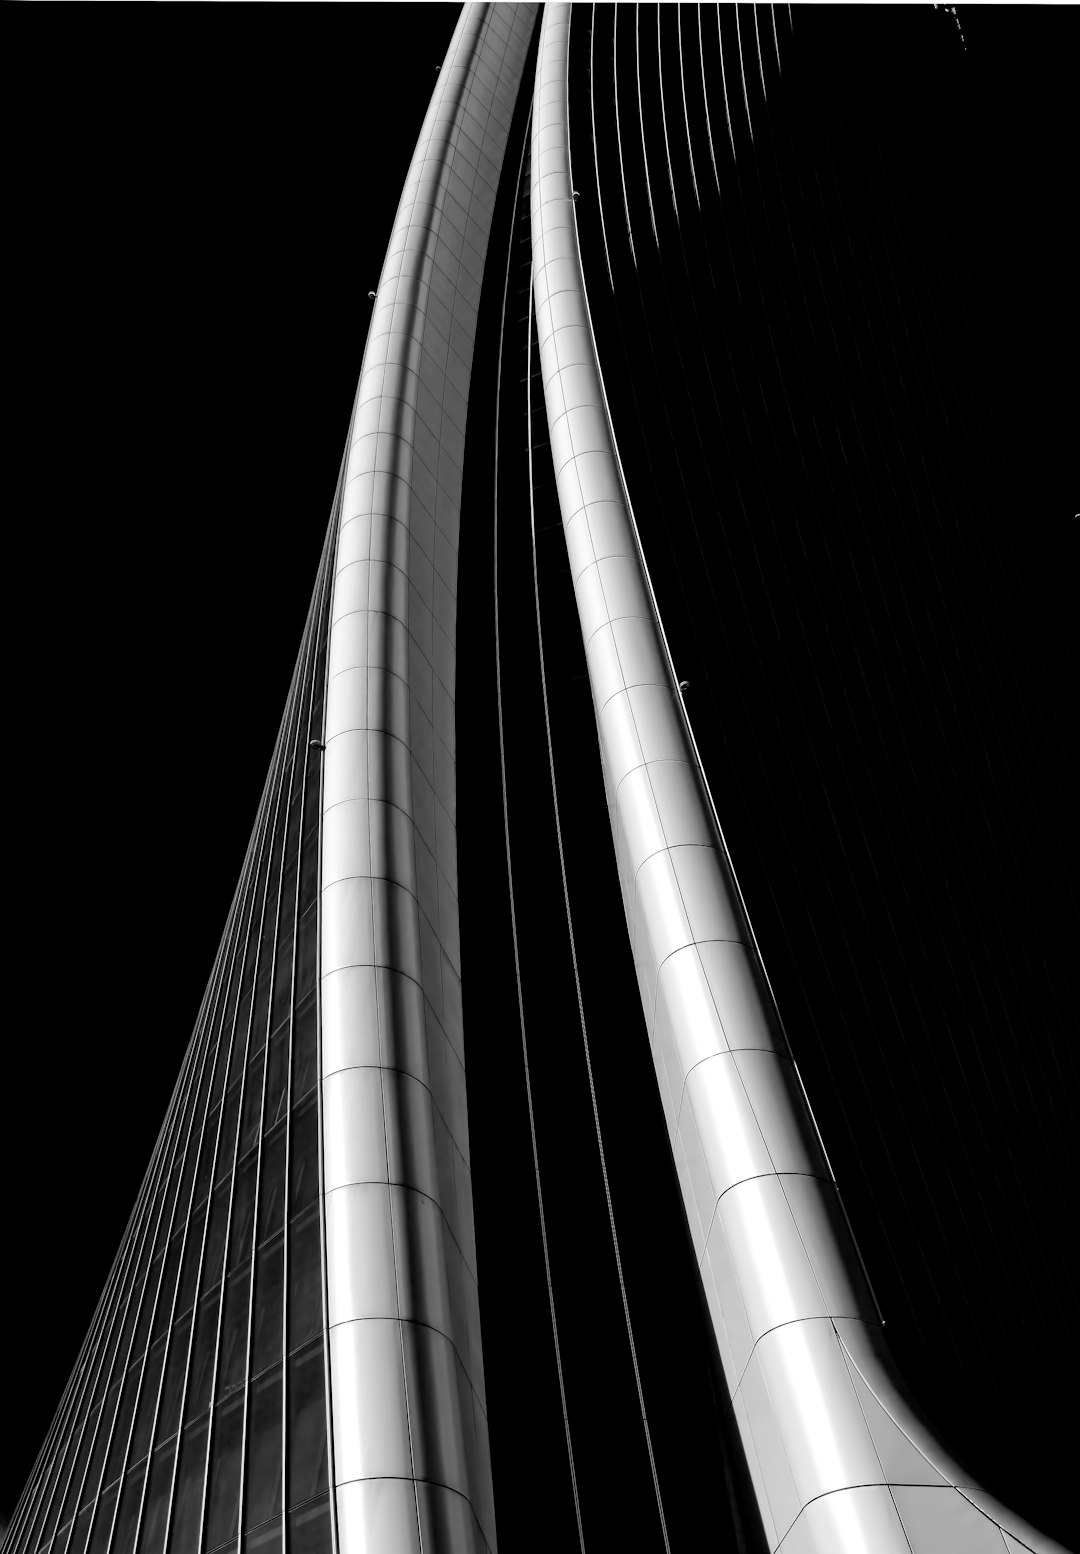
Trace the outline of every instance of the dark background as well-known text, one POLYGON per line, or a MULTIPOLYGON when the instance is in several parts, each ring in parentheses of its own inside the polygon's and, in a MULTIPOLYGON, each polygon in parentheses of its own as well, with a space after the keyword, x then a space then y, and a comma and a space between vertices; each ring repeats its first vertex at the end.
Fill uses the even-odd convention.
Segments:
MULTIPOLYGON (((10 778, 14 801, 12 984, 4 1127, 9 1423, 0 1519, 12 1509, 59 1398, 125 1224, 185 1048, 246 846, 310 595, 363 349, 369 309, 404 175, 457 7, 413 6, 288 10, 6 9, 3 124, 9 167, 6 221, 10 778)), ((1065 75, 1077 28, 1069 7, 961 11, 974 114, 964 149, 975 170, 966 260, 995 341, 992 403, 1010 431, 1010 478, 1030 494, 1025 510, 997 515, 1025 563, 1019 618, 1045 691, 1026 702, 1044 750, 1066 712, 1068 611, 1075 560, 1076 305, 1067 302, 1068 188, 1076 154, 1065 75)), ((1032 779, 1058 792, 1040 835, 1059 851, 1028 874, 1032 896, 1048 880, 1059 903, 1068 773, 1041 763, 1032 779)), ((1050 1442, 1061 1360, 1039 1342, 1023 1431, 1050 1442)), ((1054 1190, 1067 1215, 1040 1222, 1063 1267, 1076 1181, 1060 1174, 1070 1151, 1056 1144, 1054 1190)), ((499 1489, 517 1426, 503 1416, 496 1451, 496 1503, 506 1547, 514 1548, 514 1493, 499 1489)), ((1068 1031, 1071 933, 1040 948, 1068 1031)), ((519 1330, 502 1288, 483 1313, 505 1371, 519 1330)), ((1055 1112, 1068 1118, 1077 1096, 1072 1048, 1056 1037, 1055 1112)), ((1056 1481, 1026 1513, 1069 1538, 1066 1487, 1056 1481)), ((519 1157, 505 1194, 533 1214, 531 1164, 519 1157)), ((898 61, 878 62, 899 103, 909 99, 898 61)), ((786 980, 782 946, 762 945, 776 983, 786 980)), ((993 1365, 973 1351, 964 1363, 985 1380, 993 1365)), ((757 910, 736 841, 729 836, 756 921, 757 910)), ((769 888, 780 902, 793 884, 774 874, 769 888)), ((600 829, 595 858, 607 869, 609 841, 600 829)), ((561 1472, 557 1412, 550 1471, 561 1472)), ((621 1322, 614 1288, 598 1300, 621 1322)), ((1076 1317, 1075 1295, 1060 1289, 1057 1302, 1076 1317)), ((1070 1333, 1040 1316, 1039 1335, 1070 1333)))

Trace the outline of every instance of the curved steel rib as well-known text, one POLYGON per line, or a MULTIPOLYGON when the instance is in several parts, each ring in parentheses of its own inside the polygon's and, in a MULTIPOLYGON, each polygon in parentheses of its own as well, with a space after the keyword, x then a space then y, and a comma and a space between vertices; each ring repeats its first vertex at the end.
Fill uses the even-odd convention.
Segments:
POLYGON ((626 915, 654 1061, 686 1208, 718 1344, 770 1547, 788 1554, 1001 1554, 1018 1549, 1059 1549, 969 1481, 909 1406, 893 1370, 823 1150, 779 1023, 681 703, 622 477, 588 313, 571 190, 567 89, 569 5, 547 5, 543 20, 534 99, 531 190, 536 320, 553 460, 598 726, 605 782, 626 915))
POLYGON ((536 11, 536 5, 465 5, 413 156, 378 288, 354 414, 336 559, 329 650, 323 805, 321 970, 323 1141, 329 1351, 339 1550, 415 1554, 420 1550, 495 1550, 495 1533, 476 1280, 461 1010, 455 826, 454 702, 457 548, 465 426, 480 287, 499 173, 536 11))

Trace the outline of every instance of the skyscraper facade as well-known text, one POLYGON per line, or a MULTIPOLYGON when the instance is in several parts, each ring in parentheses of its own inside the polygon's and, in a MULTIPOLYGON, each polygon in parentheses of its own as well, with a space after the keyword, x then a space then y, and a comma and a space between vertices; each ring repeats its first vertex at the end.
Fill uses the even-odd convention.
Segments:
MULTIPOLYGON (((462 941, 471 857, 457 846, 458 790, 472 779, 456 713, 463 516, 485 483, 505 547, 509 513, 535 550, 564 545, 549 583, 533 572, 548 758, 554 721, 545 676, 577 674, 594 718, 636 987, 706 1308, 710 1358, 731 1400, 725 1490, 733 1502, 732 1545, 806 1550, 1055 1547, 983 1493, 912 1411, 880 1342, 879 1314, 771 994, 710 791, 733 758, 697 741, 686 712, 710 681, 665 634, 659 549, 669 540, 675 568, 693 532, 705 578, 717 579, 716 492, 733 489, 753 519, 830 490, 841 507, 848 450, 803 446, 816 407, 842 405, 864 337, 828 356, 829 303, 811 304, 771 227, 782 211, 800 265, 838 228, 785 205, 805 167, 766 158, 798 118, 780 114, 791 37, 772 10, 632 12, 592 15, 565 7, 468 6, 440 71, 379 278, 350 432, 307 629, 248 856, 191 1045, 145 1183, 76 1368, 11 1529, 11 1549, 128 1550, 494 1548, 496 1528, 468 1116, 462 941), (494 294, 499 341, 476 365, 485 293, 494 294), (495 396, 490 467, 471 408, 495 396), (727 395, 723 372, 760 392, 760 408, 727 395), (794 344, 776 356, 783 308, 794 344), (791 432, 772 419, 781 399, 790 406, 791 432)), ((919 417, 886 411, 922 383, 915 345, 866 412, 896 486, 884 497, 859 470, 851 489, 888 524, 903 479, 921 510, 933 475, 904 467, 919 417)), ((532 796, 527 733, 514 730, 518 667, 497 562, 498 716, 506 829, 532 796)), ((510 861, 512 950, 520 984, 539 938, 532 869, 510 861)), ((559 1384, 577 1531, 584 1543, 589 1517, 560 1357, 559 1384)), ((633 1364, 662 1541, 676 1524, 633 1364)), ((735 596, 722 588, 687 614, 738 638, 735 596)), ((733 517, 723 530, 738 591, 758 558, 733 517)), ((806 660, 835 651, 827 606, 806 660)), ((545 1225, 544 1260, 556 1347, 559 1310, 545 1225)), ((526 1035, 525 1064, 541 1220, 543 1201, 526 1035)), ((567 852, 560 823, 553 834, 567 903, 567 852)), ((572 926, 572 979, 585 1020, 572 926)), ((806 545, 798 528, 775 543, 806 545)))

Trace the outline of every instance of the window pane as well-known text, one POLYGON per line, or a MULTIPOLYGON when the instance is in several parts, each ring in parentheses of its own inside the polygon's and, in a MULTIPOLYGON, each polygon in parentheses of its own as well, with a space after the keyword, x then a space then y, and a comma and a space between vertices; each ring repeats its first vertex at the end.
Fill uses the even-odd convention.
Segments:
POLYGON ((218 1156, 215 1172, 215 1180, 219 1182, 232 1170, 235 1156, 235 1146, 236 1128, 241 1096, 239 1082, 235 1082, 231 1087, 226 1097, 225 1112, 218 1149, 218 1156))
POLYGON ((222 1396, 243 1382, 245 1378, 251 1266, 249 1261, 228 1279, 220 1341, 218 1395, 222 1396))
POLYGON ((188 1422, 197 1418, 209 1405, 215 1350, 220 1284, 199 1303, 194 1341, 190 1367, 189 1387, 184 1416, 188 1422))
POLYGON ((150 1298, 156 1294, 157 1305, 154 1311, 150 1337, 151 1342, 162 1334, 169 1321, 177 1280, 182 1247, 182 1231, 178 1231, 170 1242, 163 1275, 160 1286, 156 1291, 152 1286, 149 1294, 150 1298))
POLYGON ((157 1451, 153 1457, 138 1546, 138 1554, 162 1554, 165 1529, 176 1444, 174 1439, 157 1451))
POLYGON ((297 1002, 301 1001, 313 991, 315 984, 315 977, 317 938, 317 908, 313 905, 307 912, 301 921, 297 945, 296 990, 295 994, 297 1002))
POLYGON ((271 983, 271 967, 268 961, 260 971, 253 1008, 253 1016, 250 1043, 251 1052, 258 1050, 265 1040, 269 1010, 271 983))
POLYGON ((328 1494, 314 1502, 290 1513, 289 1520, 289 1542, 290 1554, 331 1554, 331 1538, 328 1494))
POLYGON ((257 1235, 260 1243, 281 1228, 284 1220, 284 1185, 286 1140, 285 1129, 282 1125, 276 1133, 268 1137, 263 1144, 260 1186, 259 1221, 257 1235))
POLYGON ((313 842, 305 847, 302 860, 299 905, 299 911, 302 916, 314 902, 317 894, 319 861, 319 849, 316 837, 313 842))
POLYGON ((216 1410, 208 1494, 207 1526, 205 1546, 209 1551, 235 1536, 238 1530, 238 1517, 244 1398, 240 1395, 220 1405, 216 1410))
POLYGON ((328 1488, 323 1344, 321 1340, 289 1358, 288 1415, 288 1471, 288 1505, 293 1506, 328 1488))
MULTIPOLYGON (((275 969, 273 1002, 271 1014, 271 1025, 274 1029, 287 1016, 292 1000, 292 965, 293 937, 291 931, 284 935, 280 945, 275 969)), ((287 909, 291 917, 293 907, 290 899, 287 909)))
POLYGON ((294 1021, 293 1036, 293 1079, 292 1102, 294 1106, 303 1098, 315 1083, 317 1059, 316 1016, 315 999, 313 995, 297 1005, 294 1021))
POLYGON ((318 1191, 318 1121, 315 1096, 311 1096, 307 1103, 293 1113, 291 1120, 290 1174, 290 1218, 315 1201, 318 1191))
POLYGON ((131 1462, 137 1462, 148 1452, 160 1378, 165 1355, 166 1339, 163 1335, 151 1348, 143 1378, 137 1413, 135 1434, 133 1439, 130 1456, 131 1462))
POLYGON ((279 1516, 261 1526, 244 1534, 242 1542, 243 1554, 281 1554, 283 1532, 281 1517, 279 1516))
POLYGON ((118 1486, 113 1485, 102 1496, 98 1503, 88 1548, 88 1554, 105 1554, 108 1547, 116 1501, 118 1486))
POLYGON ((206 1209, 204 1205, 195 1211, 189 1223, 175 1313, 178 1318, 191 1309, 195 1296, 206 1209))
POLYGON ((241 1159, 255 1143, 259 1135, 262 1100, 263 1071, 265 1056, 265 1047, 252 1060, 248 1066, 242 1112, 241 1131, 238 1155, 241 1159))
POLYGON ((281 1358, 283 1343, 282 1320, 283 1238, 280 1236, 262 1248, 258 1256, 255 1292, 252 1374, 257 1374, 281 1358))
POLYGON ((316 1209, 290 1227, 288 1323, 288 1348, 293 1350, 322 1330, 322 1279, 319 1218, 316 1209))
POLYGON ((282 1373, 280 1366, 251 1385, 249 1428, 247 1450, 245 1524, 255 1526, 281 1511, 282 1449, 281 1433, 282 1421, 282 1373))
POLYGON ((116 1526, 109 1554, 133 1554, 134 1541, 147 1464, 145 1459, 129 1470, 124 1480, 116 1526))
POLYGON ((188 1315, 181 1320, 173 1330, 169 1343, 169 1350, 157 1429, 157 1440, 167 1439, 178 1427, 181 1396, 184 1379, 192 1318, 188 1315))
POLYGON ((257 1156, 253 1153, 236 1173, 229 1240, 228 1267, 232 1268, 250 1255, 254 1217, 257 1156))
POLYGON ((202 1289, 212 1288, 221 1276, 229 1206, 229 1195, 230 1183, 226 1179, 215 1191, 211 1204, 211 1214, 202 1278, 202 1289))
POLYGON ((97 1493, 101 1480, 101 1475, 120 1389, 120 1381, 114 1381, 109 1391, 99 1419, 97 1436, 92 1448, 89 1469, 85 1484, 81 1492, 83 1501, 97 1493))
POLYGON ((283 1118, 286 1101, 290 1028, 287 1022, 278 1028, 271 1040, 263 1126, 266 1133, 283 1118))
POLYGON ((208 1419, 202 1419, 185 1431, 181 1447, 173 1515, 169 1539, 170 1554, 190 1554, 197 1548, 205 1477, 208 1419))

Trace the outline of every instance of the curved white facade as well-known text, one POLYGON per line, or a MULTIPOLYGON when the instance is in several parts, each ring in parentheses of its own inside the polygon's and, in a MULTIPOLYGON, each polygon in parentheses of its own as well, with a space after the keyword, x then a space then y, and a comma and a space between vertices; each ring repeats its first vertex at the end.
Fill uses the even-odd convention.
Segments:
POLYGON ((322 1107, 330 1379, 338 1538, 341 1554, 496 1548, 476 1275, 462 1027, 457 893, 454 706, 457 548, 466 416, 480 285, 499 173, 536 7, 475 5, 464 7, 417 145, 379 282, 354 414, 336 559, 329 648, 321 880, 322 1107))
POLYGON ((532 125, 532 216, 536 321, 554 467, 587 659, 624 904, 647 1026, 691 1233, 736 1416, 770 1547, 788 1554, 999 1554, 1005 1551, 1059 1549, 965 1478, 907 1404, 890 1367, 877 1320, 794 1064, 783 1043, 740 896, 715 819, 655 609, 615 449, 589 317, 577 237, 570 166, 567 84, 570 7, 547 5, 543 16, 532 125))

